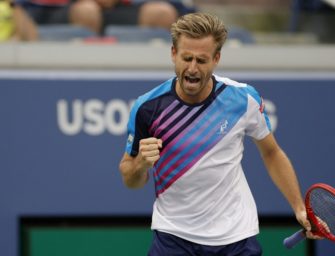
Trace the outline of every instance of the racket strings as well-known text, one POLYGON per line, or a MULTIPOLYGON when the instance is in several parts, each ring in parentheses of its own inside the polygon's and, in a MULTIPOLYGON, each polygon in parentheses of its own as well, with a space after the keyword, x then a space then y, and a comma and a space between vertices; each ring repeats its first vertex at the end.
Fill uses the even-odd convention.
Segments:
POLYGON ((327 224, 331 234, 335 235, 335 195, 330 192, 327 190, 321 188, 317 188, 312 191, 311 190, 310 199, 310 203, 313 210, 314 214, 327 224))

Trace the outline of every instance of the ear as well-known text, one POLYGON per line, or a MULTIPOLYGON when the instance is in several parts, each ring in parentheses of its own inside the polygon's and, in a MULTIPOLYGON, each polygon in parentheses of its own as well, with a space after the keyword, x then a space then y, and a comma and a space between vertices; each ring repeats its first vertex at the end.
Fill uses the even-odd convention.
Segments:
POLYGON ((214 57, 214 61, 216 65, 219 63, 221 56, 221 52, 218 51, 215 55, 214 57))
POLYGON ((171 58, 173 62, 174 64, 175 62, 177 53, 177 49, 173 46, 171 48, 171 58))

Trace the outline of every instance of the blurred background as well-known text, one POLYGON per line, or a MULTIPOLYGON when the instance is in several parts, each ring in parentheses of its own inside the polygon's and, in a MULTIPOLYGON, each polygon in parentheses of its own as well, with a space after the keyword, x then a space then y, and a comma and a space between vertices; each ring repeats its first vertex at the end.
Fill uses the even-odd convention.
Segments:
MULTIPOLYGON (((0 41, 14 40, 25 41, 33 41, 40 40, 44 41, 53 40, 61 41, 77 39, 85 39, 89 41, 103 41, 107 42, 131 40, 130 35, 126 39, 124 34, 130 34, 134 26, 143 28, 147 34, 147 40, 151 39, 154 35, 148 36, 150 31, 155 30, 157 38, 168 40, 168 37, 164 37, 164 33, 177 16, 196 11, 202 11, 212 13, 224 18, 226 23, 232 32, 231 39, 238 36, 243 43, 272 44, 332 44, 335 40, 334 25, 335 19, 334 8, 335 4, 333 0, 254 0, 250 1, 240 0, 181 0, 159 1, 133 0, 0 0, 0 24, 1 28, 0 41)), ((135 41, 145 40, 140 37, 135 41)))
MULTIPOLYGON (((234 0, 186 0, 182 1, 104 0, 0 0, 0 256, 70 256, 145 255, 151 240, 150 219, 154 197, 154 187, 152 181, 142 190, 128 190, 122 183, 117 167, 125 148, 127 122, 130 108, 137 97, 174 75, 170 54, 171 45, 169 27, 178 16, 195 11, 208 12, 220 16, 226 23, 229 33, 216 74, 253 85, 263 96, 275 135, 295 166, 303 193, 314 183, 323 182, 334 186, 335 112, 333 101, 335 90, 335 2, 331 0, 234 0)), ((282 246, 283 239, 299 228, 288 205, 269 178, 253 143, 246 138, 244 169, 258 206, 261 230, 259 238, 264 248, 264 256, 335 256, 335 243, 326 240, 305 242, 290 251, 282 246)))

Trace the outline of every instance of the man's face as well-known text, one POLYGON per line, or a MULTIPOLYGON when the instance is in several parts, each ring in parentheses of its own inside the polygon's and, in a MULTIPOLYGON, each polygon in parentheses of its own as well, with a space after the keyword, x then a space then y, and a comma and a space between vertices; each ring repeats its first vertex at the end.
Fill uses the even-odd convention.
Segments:
POLYGON ((176 86, 176 90, 179 97, 183 100, 189 103, 199 103, 206 99, 211 92, 213 86, 211 76, 220 59, 220 53, 216 53, 216 45, 212 36, 208 36, 200 39, 194 39, 182 35, 179 40, 177 47, 178 48, 172 47, 172 59, 175 65, 175 72, 178 78, 176 86))

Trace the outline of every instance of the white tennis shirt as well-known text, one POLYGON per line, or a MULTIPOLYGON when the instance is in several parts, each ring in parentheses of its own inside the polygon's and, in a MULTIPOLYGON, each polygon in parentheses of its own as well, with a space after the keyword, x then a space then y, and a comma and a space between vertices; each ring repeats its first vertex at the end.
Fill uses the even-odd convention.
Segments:
POLYGON ((245 134, 259 140, 267 136, 271 130, 269 120, 264 111, 264 106, 261 98, 255 89, 251 86, 218 76, 213 76, 214 86, 212 93, 204 102, 194 105, 187 104, 178 97, 175 91, 175 78, 169 80, 137 99, 131 112, 128 127, 128 139, 126 150, 129 154, 135 156, 138 151, 139 140, 143 138, 152 137, 160 138, 164 141, 160 159, 155 165, 153 172, 155 181, 156 199, 153 206, 152 229, 169 233, 193 242, 206 245, 226 245, 256 235, 259 231, 257 209, 241 165, 244 149, 243 142, 245 134))

